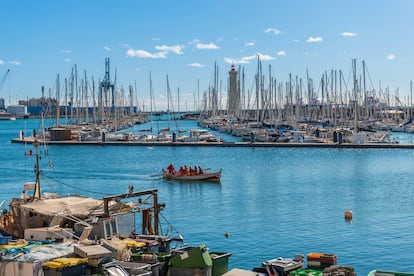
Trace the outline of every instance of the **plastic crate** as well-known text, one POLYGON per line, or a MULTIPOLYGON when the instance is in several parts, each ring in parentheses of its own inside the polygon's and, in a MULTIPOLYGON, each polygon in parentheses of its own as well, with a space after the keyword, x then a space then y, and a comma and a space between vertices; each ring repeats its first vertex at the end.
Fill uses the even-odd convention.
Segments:
POLYGON ((9 241, 13 240, 12 239, 12 237, 10 236, 0 236, 0 245, 8 245, 9 241))
POLYGON ((70 266, 61 268, 52 268, 45 266, 43 266, 43 268, 44 276, 67 276, 80 275, 78 276, 86 275, 87 269, 87 264, 82 263, 74 266, 70 266))
POLYGON ((212 276, 220 276, 228 271, 228 262, 229 258, 231 255, 230 253, 216 252, 211 252, 209 253, 212 260, 212 276))
POLYGON ((202 276, 212 276, 212 267, 202 268, 184 268, 174 267, 170 267, 169 270, 170 274, 168 275, 173 276, 195 276, 193 275, 202 276))
POLYGON ((334 254, 328 254, 316 252, 312 252, 308 254, 307 255, 307 264, 308 268, 319 269, 321 269, 332 266, 337 264, 337 256, 334 254))

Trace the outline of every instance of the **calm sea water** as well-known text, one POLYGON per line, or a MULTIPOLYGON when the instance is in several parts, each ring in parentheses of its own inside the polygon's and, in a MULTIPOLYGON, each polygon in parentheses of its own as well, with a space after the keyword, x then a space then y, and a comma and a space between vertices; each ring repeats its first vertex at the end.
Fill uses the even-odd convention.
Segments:
MULTIPOLYGON (((230 252, 229 267, 248 269, 259 266, 263 260, 279 257, 292 257, 297 253, 321 252, 337 254, 339 265, 353 266, 358 275, 366 275, 373 269, 405 271, 414 271, 414 150, 400 149, 360 149, 286 148, 230 148, 194 147, 99 146, 48 146, 49 154, 42 159, 44 174, 47 178, 43 182, 43 191, 51 191, 50 184, 61 194, 74 193, 100 197, 106 195, 126 192, 128 186, 132 184, 136 190, 158 188, 160 201, 166 204, 163 215, 182 235, 188 245, 206 244, 212 252, 230 252), (197 165, 214 170, 223 169, 222 184, 206 183, 186 183, 166 182, 150 175, 158 174, 171 162, 177 165, 197 165), (349 209, 353 211, 353 219, 350 223, 344 220, 344 212, 349 209), (48 161, 53 162, 53 168, 47 167, 48 161), (227 239, 224 233, 231 233, 227 239)), ((0 121, 0 141, 1 183, 0 202, 19 195, 23 182, 34 181, 32 157, 25 156, 23 151, 31 149, 30 145, 10 143, 11 138, 17 137, 20 129, 29 133, 40 125, 38 119, 12 121, 0 121)), ((182 128, 194 128, 197 124, 192 121, 180 122, 182 128)), ((138 125, 133 130, 148 128, 148 125, 138 125)), ((166 122, 159 122, 158 127, 165 127, 166 122)), ((223 135, 227 141, 235 138, 223 135)), ((403 139, 410 140, 411 136, 404 135, 403 139)))

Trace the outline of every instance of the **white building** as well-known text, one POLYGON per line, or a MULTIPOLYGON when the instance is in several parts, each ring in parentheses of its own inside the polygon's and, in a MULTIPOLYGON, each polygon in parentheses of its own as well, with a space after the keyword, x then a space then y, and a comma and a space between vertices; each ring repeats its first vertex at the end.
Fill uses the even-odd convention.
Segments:
POLYGON ((21 105, 12 105, 7 107, 7 112, 14 115, 26 115, 28 114, 27 110, 27 106, 21 105))

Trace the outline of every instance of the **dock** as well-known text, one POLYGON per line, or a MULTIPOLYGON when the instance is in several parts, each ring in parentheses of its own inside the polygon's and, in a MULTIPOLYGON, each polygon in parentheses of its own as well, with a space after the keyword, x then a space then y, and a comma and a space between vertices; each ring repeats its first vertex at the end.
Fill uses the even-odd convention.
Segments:
MULTIPOLYGON (((179 142, 157 141, 146 142, 130 141, 80 141, 72 140, 54 141, 37 139, 39 143, 45 143, 48 145, 64 145, 68 146, 73 145, 80 146, 78 145, 93 146, 145 146, 150 147, 154 146, 183 147, 246 147, 269 148, 316 148, 346 148, 369 149, 414 149, 414 144, 384 143, 370 143, 356 144, 348 143, 326 142, 314 143, 280 142, 204 142, 206 141, 198 142, 179 142)), ((26 137, 22 138, 15 138, 11 139, 11 143, 26 143, 31 144, 35 140, 34 137, 26 137)))

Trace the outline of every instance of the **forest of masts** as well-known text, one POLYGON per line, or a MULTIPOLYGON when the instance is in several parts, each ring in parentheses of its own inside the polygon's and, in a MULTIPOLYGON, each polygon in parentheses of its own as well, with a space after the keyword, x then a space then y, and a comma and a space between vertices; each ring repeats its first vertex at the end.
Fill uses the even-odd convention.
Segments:
MULTIPOLYGON (((288 122, 309 121, 328 121, 337 125, 347 125, 357 118, 363 121, 393 119, 389 117, 398 114, 400 119, 412 118, 412 82, 410 82, 410 92, 408 97, 401 101, 398 88, 392 93, 389 88, 376 90, 369 75, 365 62, 362 60, 362 69, 358 74, 356 60, 352 60, 352 69, 346 80, 342 70, 332 70, 324 72, 318 82, 313 81, 307 69, 305 79, 289 74, 288 81, 280 81, 272 75, 272 69, 270 64, 265 73, 262 67, 262 63, 258 58, 257 71, 250 89, 246 89, 244 68, 238 68, 236 91, 229 91, 230 84, 227 80, 227 92, 222 93, 221 81, 219 86, 219 71, 217 66, 214 67, 214 80, 212 85, 203 93, 200 100, 200 92, 194 93, 193 110, 188 110, 186 105, 185 112, 189 111, 200 112, 205 117, 226 115, 248 121, 267 122, 273 122, 284 121, 288 122), (399 112, 388 112, 391 110, 399 112)), ((114 83, 110 81, 108 69, 103 80, 96 83, 93 77, 89 81, 85 70, 84 77, 79 80, 76 64, 69 77, 65 78, 62 85, 58 74, 56 82, 56 102, 60 103, 51 112, 65 118, 67 124, 77 124, 81 122, 89 122, 100 123, 113 120, 124 120, 157 111, 150 73, 150 101, 146 111, 145 100, 141 100, 142 110, 139 103, 136 84, 128 86, 128 92, 121 86, 119 90, 116 83, 116 72, 114 83)), ((180 98, 178 89, 176 98, 177 108, 174 108, 173 99, 167 77, 166 91, 168 101, 167 112, 184 112, 179 106, 180 98)), ((52 92, 49 88, 49 99, 52 99, 52 92)), ((54 104, 49 104, 51 110, 54 104)), ((42 88, 43 99, 45 96, 42 88)))
POLYGON ((216 116, 222 113, 251 121, 276 123, 282 121, 291 123, 303 121, 321 121, 328 122, 338 125, 345 125, 354 124, 355 120, 367 121, 392 119, 396 116, 400 119, 412 118, 412 82, 410 82, 410 96, 405 101, 408 105, 404 104, 399 97, 399 92, 397 88, 393 94, 387 86, 384 91, 381 87, 376 91, 369 75, 365 62, 362 60, 362 69, 359 74, 355 58, 352 62, 352 70, 346 79, 342 70, 335 70, 325 71, 322 75, 319 82, 314 82, 307 70, 305 79, 289 74, 289 79, 285 82, 277 80, 272 74, 271 64, 265 74, 260 60, 258 60, 257 71, 253 88, 246 91, 244 68, 239 68, 240 75, 237 81, 238 93, 229 91, 227 95, 227 108, 220 109, 221 95, 217 95, 217 83, 218 69, 215 69, 214 85, 209 91, 203 110, 209 116, 216 116), (237 106, 235 110, 228 107, 237 106))

